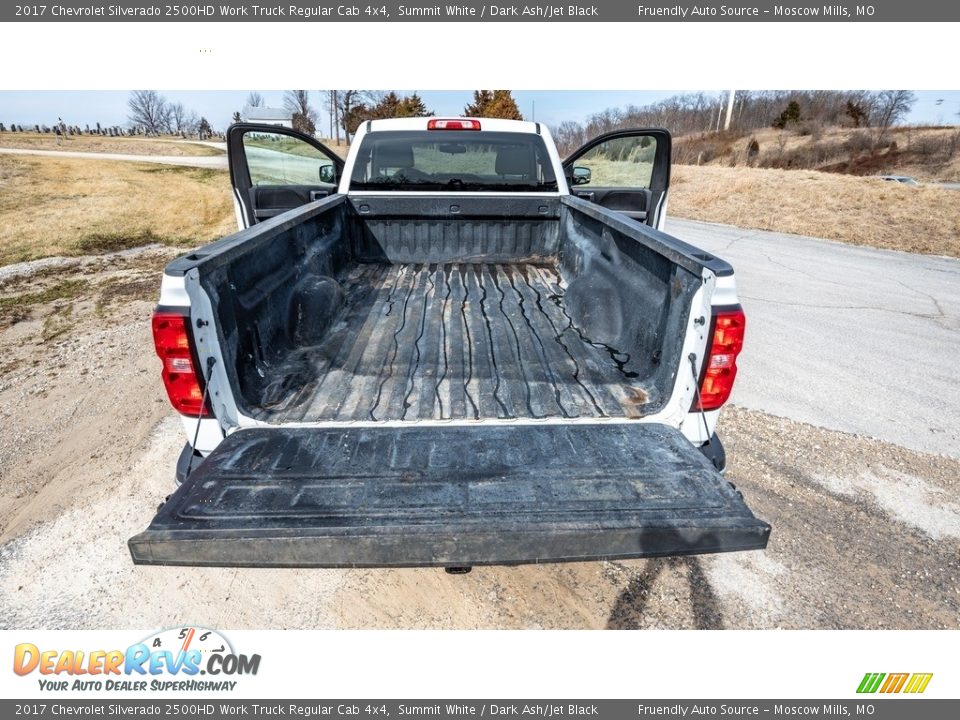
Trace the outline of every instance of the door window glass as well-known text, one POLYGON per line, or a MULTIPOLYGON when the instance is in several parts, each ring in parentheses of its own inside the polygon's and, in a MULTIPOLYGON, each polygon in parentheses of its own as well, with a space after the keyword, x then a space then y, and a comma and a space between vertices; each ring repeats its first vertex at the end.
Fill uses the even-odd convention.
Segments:
POLYGON ((589 185, 597 187, 649 188, 653 171, 657 142, 653 136, 633 136, 612 139, 595 146, 574 161, 574 186, 589 185))
POLYGON ((257 185, 308 185, 331 184, 336 182, 335 171, 332 160, 314 146, 297 138, 277 133, 257 132, 248 132, 243 135, 243 144, 252 184, 257 185))

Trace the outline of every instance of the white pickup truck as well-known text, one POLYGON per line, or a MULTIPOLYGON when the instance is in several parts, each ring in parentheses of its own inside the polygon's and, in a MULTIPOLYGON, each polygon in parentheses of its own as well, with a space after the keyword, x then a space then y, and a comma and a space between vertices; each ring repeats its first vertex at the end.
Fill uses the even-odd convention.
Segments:
POLYGON ((366 122, 358 131, 346 161, 311 137, 273 126, 237 124, 228 131, 228 152, 240 231, 170 263, 152 325, 165 388, 189 439, 177 467, 179 487, 164 503, 148 528, 128 541, 133 560, 139 564, 288 567, 469 566, 691 554, 765 548, 770 531, 723 476, 724 454, 714 426, 734 381, 745 323, 728 263, 662 232, 670 177, 671 135, 660 129, 621 130, 598 137, 562 161, 546 127, 538 123, 468 118, 414 118, 366 122))

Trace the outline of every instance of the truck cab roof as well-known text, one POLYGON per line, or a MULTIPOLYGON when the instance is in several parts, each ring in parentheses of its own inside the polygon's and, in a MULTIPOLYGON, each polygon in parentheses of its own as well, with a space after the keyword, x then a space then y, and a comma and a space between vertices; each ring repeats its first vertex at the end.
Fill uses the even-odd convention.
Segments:
POLYGON ((541 134, 543 129, 540 123, 496 118, 478 118, 462 116, 450 117, 420 117, 371 120, 361 126, 360 130, 367 132, 390 131, 422 131, 430 129, 431 122, 442 121, 453 121, 468 120, 479 124, 480 131, 507 132, 541 134))

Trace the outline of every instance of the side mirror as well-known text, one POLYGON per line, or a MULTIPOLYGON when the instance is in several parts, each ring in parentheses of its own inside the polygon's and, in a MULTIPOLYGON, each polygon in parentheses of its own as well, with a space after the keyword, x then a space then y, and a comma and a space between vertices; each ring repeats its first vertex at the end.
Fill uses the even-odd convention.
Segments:
POLYGON ((572 185, 582 185, 590 183, 592 174, 591 169, 586 167, 573 167, 572 185))
POLYGON ((319 178, 322 183, 332 184, 336 182, 336 176, 334 164, 326 164, 319 167, 319 178))

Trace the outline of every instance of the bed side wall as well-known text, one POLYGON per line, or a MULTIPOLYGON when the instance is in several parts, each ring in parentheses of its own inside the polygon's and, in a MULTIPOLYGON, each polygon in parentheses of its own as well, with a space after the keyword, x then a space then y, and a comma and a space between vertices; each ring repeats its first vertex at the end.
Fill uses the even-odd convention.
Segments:
POLYGON ((315 344, 335 318, 346 298, 336 278, 352 260, 346 226, 346 204, 342 202, 273 231, 253 236, 233 253, 201 265, 201 283, 217 313, 218 332, 237 406, 244 414, 250 414, 251 406, 264 404, 275 390, 269 386, 279 376, 273 369, 283 363, 294 349, 315 344))
POLYGON ((639 397, 646 396, 642 414, 654 413, 667 401, 674 386, 692 298, 702 283, 699 278, 664 255, 647 246, 642 240, 642 228, 610 223, 565 204, 560 217, 559 267, 565 286, 563 304, 574 327, 592 343, 603 345, 622 366, 625 381, 643 390, 639 397))

